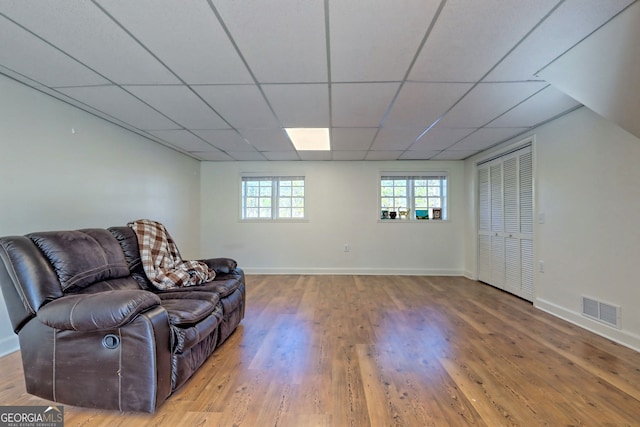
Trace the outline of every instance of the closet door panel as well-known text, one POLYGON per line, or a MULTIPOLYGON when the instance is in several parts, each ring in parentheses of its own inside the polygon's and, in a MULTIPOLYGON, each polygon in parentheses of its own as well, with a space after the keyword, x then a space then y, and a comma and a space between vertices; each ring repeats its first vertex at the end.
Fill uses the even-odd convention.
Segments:
POLYGON ((535 297, 533 246, 533 202, 534 198, 533 187, 533 159, 531 147, 526 147, 478 166, 478 277, 482 281, 531 301, 535 297))
POLYGON ((504 161, 503 166, 503 186, 504 184, 503 193, 504 231, 508 233, 515 233, 519 232, 520 226, 518 193, 518 159, 514 157, 504 161))
POLYGON ((520 246, 521 268, 521 292, 520 296, 526 300, 533 301, 535 295, 534 274, 533 239, 520 239, 520 246))
POLYGON ((521 262, 520 239, 516 238, 505 238, 505 290, 515 294, 519 294, 521 287, 521 262))
POLYGON ((491 231, 491 219, 490 198, 489 175, 489 167, 484 167, 478 170, 479 200, 479 230, 484 231, 491 231))
POLYGON ((491 283, 491 239, 490 235, 479 235, 479 270, 478 272, 479 276, 479 280, 487 283, 491 283))
POLYGON ((532 153, 529 152, 519 157, 519 190, 520 226, 520 233, 533 234, 533 161, 532 153))
POLYGON ((491 236, 491 279, 490 284, 501 289, 505 289, 505 239, 501 236, 491 236))
POLYGON ((499 163, 490 167, 490 191, 491 227, 491 231, 496 232, 502 232, 504 229, 503 204, 502 181, 502 164, 499 163))

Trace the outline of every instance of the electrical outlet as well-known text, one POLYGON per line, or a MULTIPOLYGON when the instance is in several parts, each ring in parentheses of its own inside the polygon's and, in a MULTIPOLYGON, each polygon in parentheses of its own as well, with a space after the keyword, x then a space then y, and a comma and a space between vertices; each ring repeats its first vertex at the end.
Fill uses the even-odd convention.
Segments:
POLYGON ((344 245, 344 252, 349 252, 349 245, 350 244, 346 243, 344 245))
POLYGON ((544 261, 540 260, 539 263, 539 271, 540 273, 544 273, 544 261))

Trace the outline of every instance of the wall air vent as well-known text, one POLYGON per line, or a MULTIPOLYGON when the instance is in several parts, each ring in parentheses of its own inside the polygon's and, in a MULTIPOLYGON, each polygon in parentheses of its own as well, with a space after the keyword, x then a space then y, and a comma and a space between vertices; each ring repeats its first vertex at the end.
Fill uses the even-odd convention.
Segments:
POLYGON ((619 329, 621 328, 620 321, 620 307, 599 301, 592 298, 584 297, 583 295, 582 302, 582 314, 585 316, 619 329))

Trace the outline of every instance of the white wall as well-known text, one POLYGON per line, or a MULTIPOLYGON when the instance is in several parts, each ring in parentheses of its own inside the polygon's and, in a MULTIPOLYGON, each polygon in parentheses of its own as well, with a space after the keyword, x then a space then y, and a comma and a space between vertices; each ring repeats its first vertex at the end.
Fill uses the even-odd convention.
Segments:
POLYGON ((235 258, 247 272, 256 273, 431 274, 462 274, 463 269, 464 165, 462 161, 438 162, 408 162, 203 162, 201 176, 203 253, 207 256, 227 256, 235 258), (381 171, 424 171, 449 171, 450 221, 408 222, 378 221, 378 186, 381 171), (248 223, 239 221, 240 176, 242 172, 263 172, 278 175, 304 175, 306 179, 307 211, 308 221, 300 223, 248 223), (344 243, 350 246, 350 252, 344 253, 344 243))
MULTIPOLYGON (((199 162, 143 138, 0 75, 0 201, 0 236, 24 234, 35 231, 125 225, 128 221, 143 218, 157 219, 166 225, 185 257, 199 257, 199 229, 200 197, 199 162), (76 128, 76 134, 71 133, 71 128, 76 128)), ((3 299, 0 303, 0 354, 17 349, 17 338, 11 329, 3 299)))
MULTIPOLYGON (((544 260, 545 272, 536 272, 536 306, 635 349, 640 350, 640 290, 637 265, 640 258, 640 228, 637 221, 640 208, 640 140, 584 107, 574 112, 536 129, 534 151, 536 158, 536 219, 541 212, 545 214, 544 224, 535 224, 536 260, 544 260), (621 306, 621 331, 583 317, 581 303, 583 295, 621 306)), ((465 261, 468 269, 475 269, 475 235, 468 233, 465 240, 465 261)), ((466 161, 467 183, 473 178, 477 157, 466 161)), ((475 209, 469 209, 467 223, 475 222, 475 209)), ((476 191, 475 184, 466 186, 468 191, 476 191)))

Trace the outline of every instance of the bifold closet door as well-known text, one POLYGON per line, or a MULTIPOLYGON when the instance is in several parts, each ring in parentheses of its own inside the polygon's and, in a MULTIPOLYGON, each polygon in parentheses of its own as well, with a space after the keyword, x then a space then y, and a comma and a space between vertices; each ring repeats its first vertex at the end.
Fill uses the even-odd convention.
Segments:
POLYGON ((480 280, 531 301, 534 297, 533 276, 533 176, 532 152, 529 146, 478 166, 479 227, 478 232, 478 274, 480 280))

